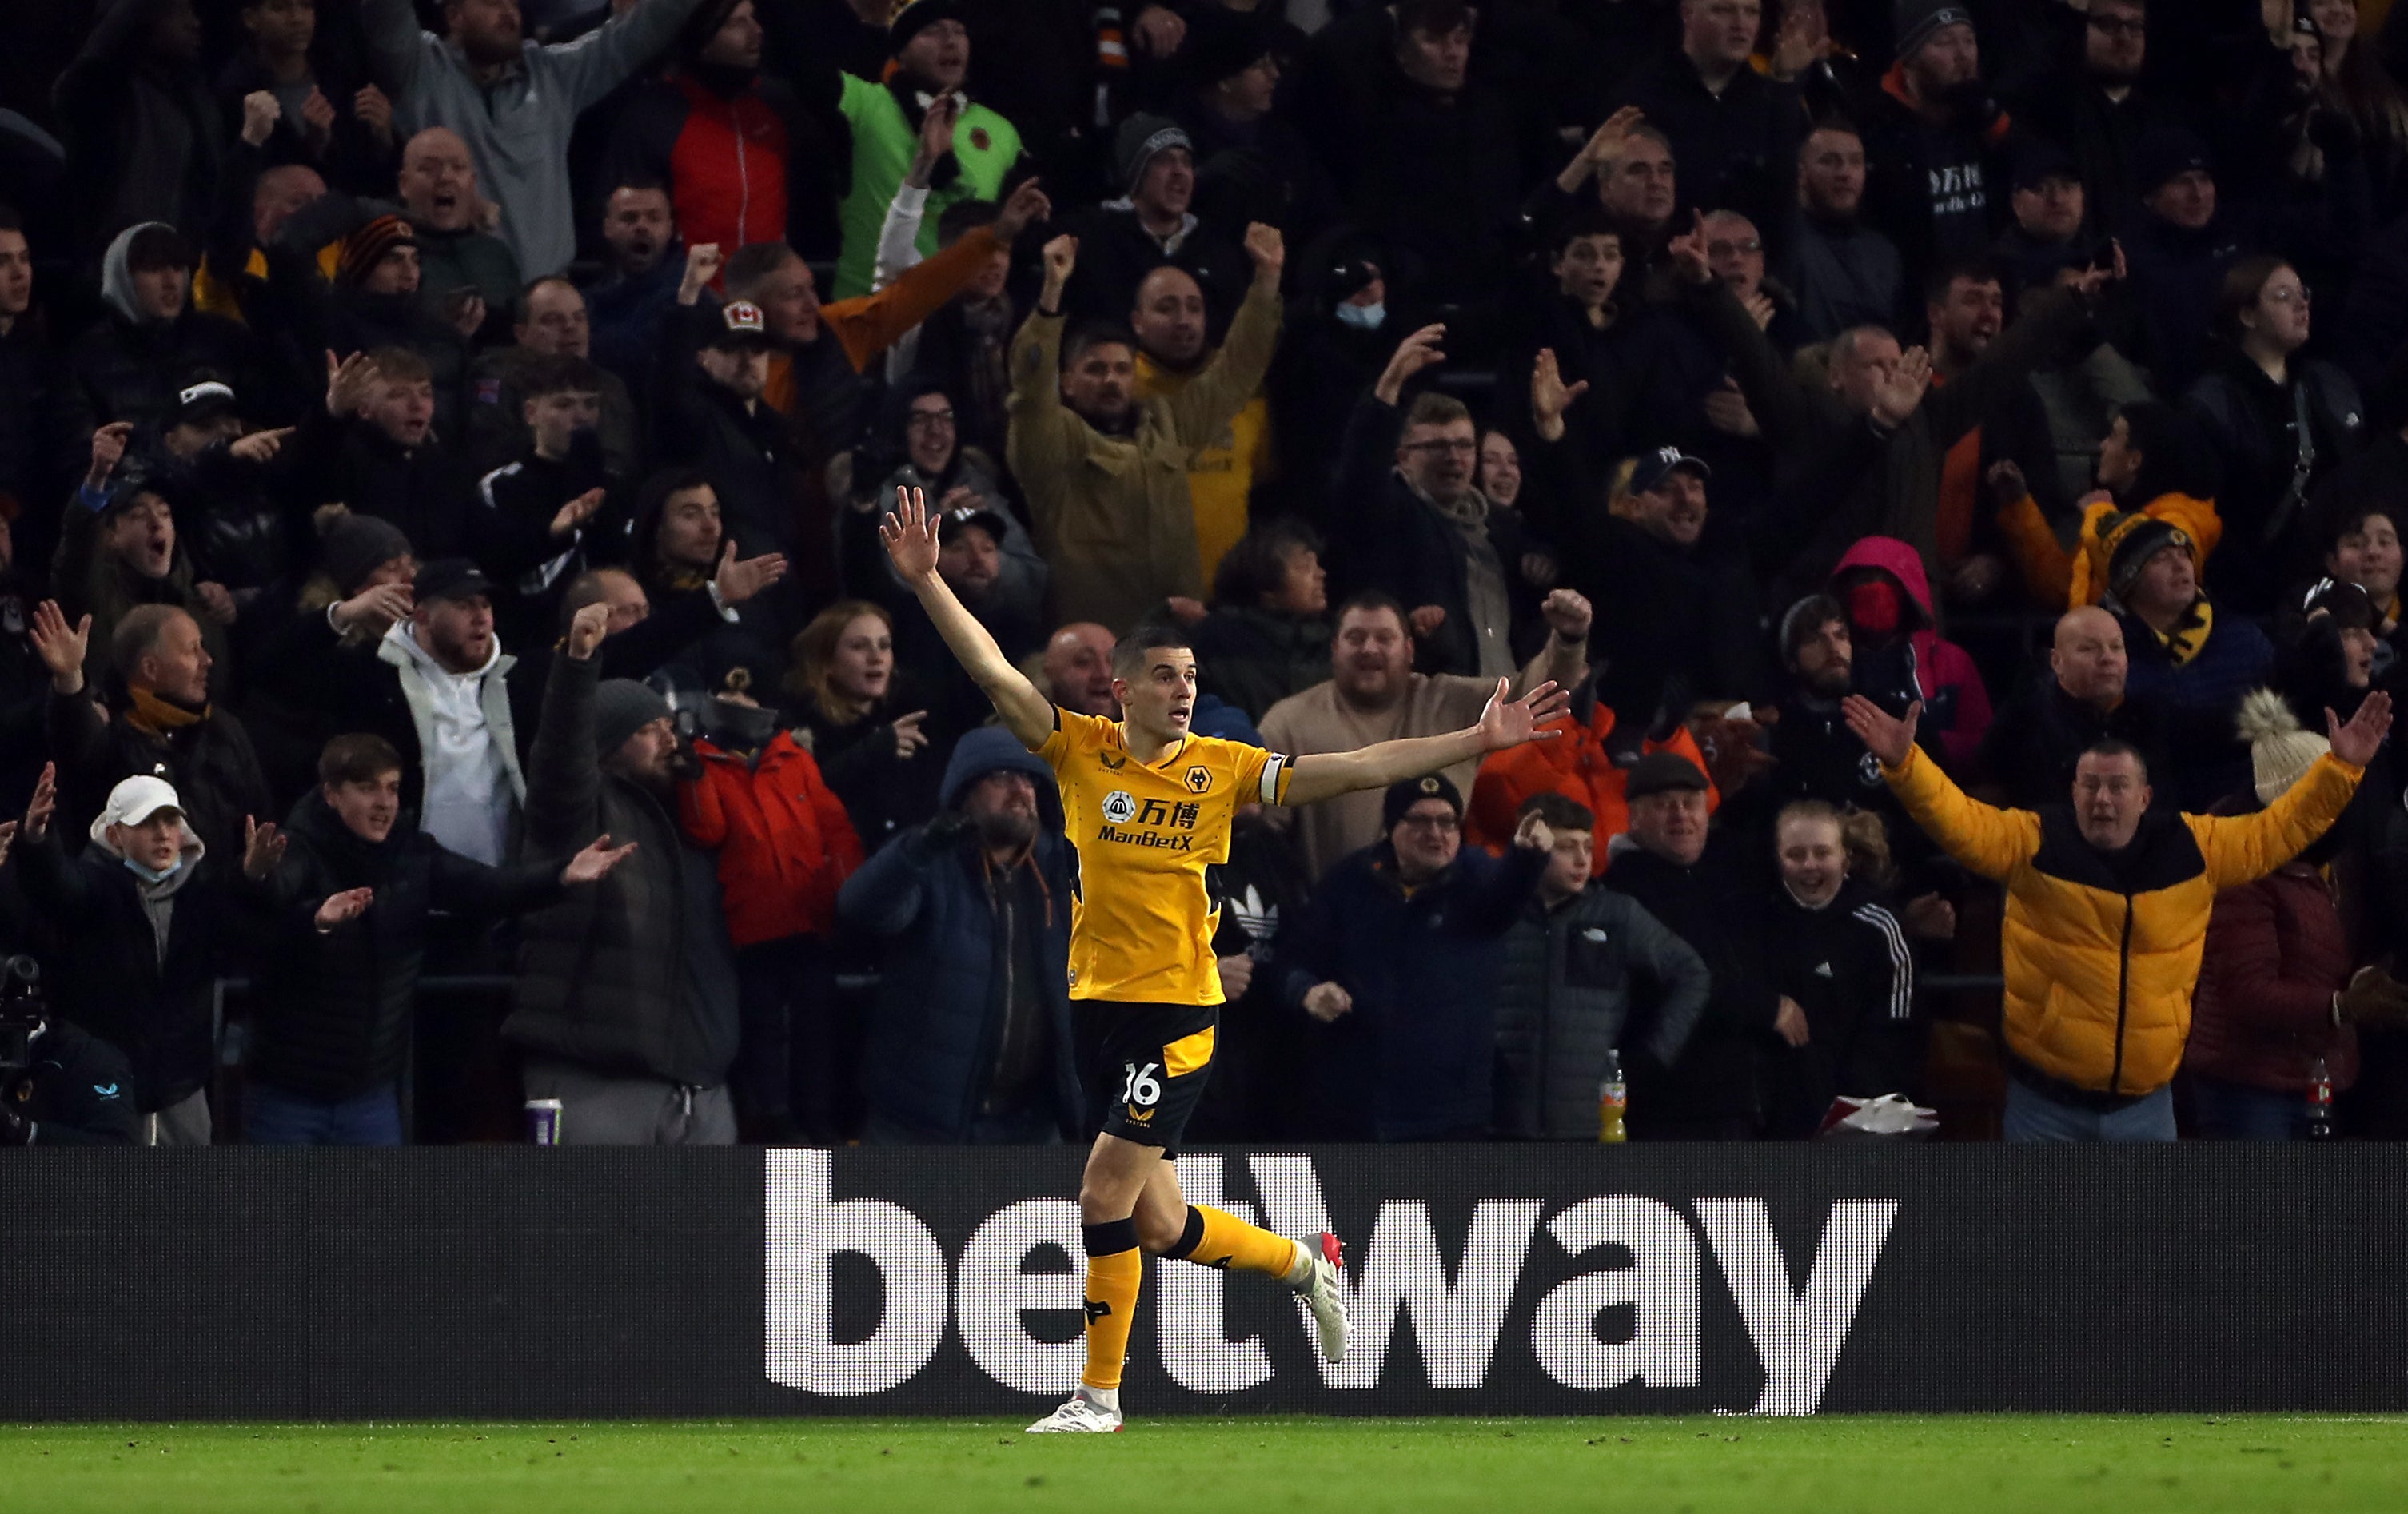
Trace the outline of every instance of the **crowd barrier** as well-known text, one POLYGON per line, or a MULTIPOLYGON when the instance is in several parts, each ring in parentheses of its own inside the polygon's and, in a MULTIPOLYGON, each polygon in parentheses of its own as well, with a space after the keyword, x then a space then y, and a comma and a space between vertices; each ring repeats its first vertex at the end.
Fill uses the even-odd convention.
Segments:
MULTIPOLYGON (((1859 1144, 1785 1147, 1412 1147, 1187 1153, 1180 1166, 1189 1194, 1300 1235, 1329 1226, 1348 1240, 1356 1347, 1335 1367, 1318 1362, 1297 1303, 1267 1278, 1154 1263, 1130 1349, 1126 1399, 1140 1412, 1427 1413, 2408 1410, 2408 1154, 2391 1146, 2035 1149, 1859 1144)), ((1081 1365, 1075 1150, 664 1150, 471 1148, 382 1151, 254 1150, 0 1152, 0 1417, 49 1419, 331 1419, 1033 1413, 1068 1390, 1081 1365)))

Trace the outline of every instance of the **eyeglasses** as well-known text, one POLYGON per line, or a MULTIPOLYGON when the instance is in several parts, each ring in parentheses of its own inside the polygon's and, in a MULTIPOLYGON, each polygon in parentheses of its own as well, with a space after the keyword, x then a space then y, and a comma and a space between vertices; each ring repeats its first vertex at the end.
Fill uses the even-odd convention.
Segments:
POLYGON ((1710 257, 1725 257, 1742 254, 1749 255, 1760 254, 1764 250, 1761 240, 1753 238, 1737 241, 1713 241, 1709 243, 1707 250, 1710 257))
POLYGON ((1461 456, 1471 456, 1477 452, 1477 442, 1473 440, 1456 439, 1453 440, 1436 440, 1409 444, 1403 450, 1408 451, 1430 454, 1444 452, 1461 456))
POLYGON ((950 407, 940 410, 914 411, 908 416, 907 426, 910 429, 923 429, 939 426, 953 426, 955 421, 955 411, 950 407))
POLYGON ((1405 829, 1436 831, 1440 832, 1455 828, 1459 822, 1452 816, 1427 816, 1407 815, 1398 821, 1398 827, 1405 829))

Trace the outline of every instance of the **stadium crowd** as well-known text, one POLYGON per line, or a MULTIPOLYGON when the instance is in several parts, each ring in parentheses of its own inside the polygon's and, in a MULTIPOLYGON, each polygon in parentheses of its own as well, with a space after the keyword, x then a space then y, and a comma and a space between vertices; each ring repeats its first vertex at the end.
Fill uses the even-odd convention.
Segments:
POLYGON ((1197 730, 1300 755, 1465 727, 1502 679, 1573 692, 1560 736, 1389 790, 1243 816, 1214 884, 1226 1010, 1197 1140, 1596 1139, 1600 1082, 1619 1057, 1635 1139, 1809 1137, 1836 1096, 1904 1093, 1970 1137, 2300 1137, 2327 1090, 2348 1134, 2408 1135, 2408 808, 2382 711, 2403 675, 2400 537, 2408 478, 2408 7, 2358 0, 102 0, 10 18, 0 122, 0 812, 20 813, 0 877, 0 939, 40 961, 43 1027, 0 1103, 0 1142, 369 1144, 517 1136, 521 1098, 559 1100, 566 1141, 1076 1142, 1092 1131, 1067 958, 1077 868, 1049 770, 1000 727, 879 546, 898 487, 943 511, 941 577, 1063 708, 1111 716, 1113 641, 1146 621, 1182 627, 1201 672, 1197 730))

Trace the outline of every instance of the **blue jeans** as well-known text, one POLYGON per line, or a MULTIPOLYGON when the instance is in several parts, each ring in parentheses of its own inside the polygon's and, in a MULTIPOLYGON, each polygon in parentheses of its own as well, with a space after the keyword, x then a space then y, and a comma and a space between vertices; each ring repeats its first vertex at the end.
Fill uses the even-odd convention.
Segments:
POLYGON ((2174 1141, 2177 1137, 2171 1086, 2163 1088, 2131 1105, 2111 1112, 2097 1111, 2059 1102, 2010 1077, 2001 1135, 2006 1142, 2048 1144, 2174 1141))
POLYGON ((2306 1107, 2304 1094, 2195 1077, 2188 1087, 2199 1135, 2205 1138, 2255 1141, 2294 1141, 2306 1139, 2306 1107))
POLYGON ((267 1146, 333 1146, 395 1147, 404 1144, 395 1088, 390 1085, 336 1103, 319 1102, 253 1083, 246 1089, 244 1099, 244 1137, 249 1144, 267 1146))

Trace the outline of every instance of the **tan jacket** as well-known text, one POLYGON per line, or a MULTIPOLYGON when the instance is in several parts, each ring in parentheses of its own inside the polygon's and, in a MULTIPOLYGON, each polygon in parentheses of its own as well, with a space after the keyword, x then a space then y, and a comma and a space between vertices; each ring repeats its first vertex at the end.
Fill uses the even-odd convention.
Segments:
POLYGON ((1055 621, 1092 621, 1125 632, 1169 595, 1206 596, 1187 475, 1191 453, 1218 440, 1266 378, 1282 321, 1277 288, 1258 279, 1251 288, 1217 355, 1176 393, 1136 400, 1137 426, 1128 437, 1101 434, 1063 404, 1058 391, 1063 318, 1031 315, 1012 344, 1008 462, 1025 493, 1039 550, 1053 567, 1055 621))

